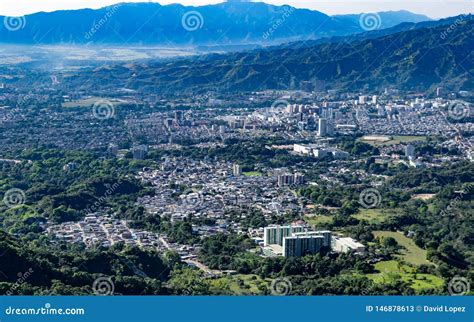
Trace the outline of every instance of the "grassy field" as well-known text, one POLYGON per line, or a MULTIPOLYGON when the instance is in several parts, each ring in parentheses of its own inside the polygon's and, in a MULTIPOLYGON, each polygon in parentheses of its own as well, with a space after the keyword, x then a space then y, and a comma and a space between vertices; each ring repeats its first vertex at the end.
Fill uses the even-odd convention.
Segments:
POLYGON ((249 177, 258 176, 262 176, 262 173, 257 171, 251 171, 247 172, 242 172, 243 175, 249 177))
POLYGON ((398 213, 396 209, 390 209, 386 210, 382 209, 360 209, 358 213, 351 216, 361 221, 365 221, 370 224, 376 224, 384 222, 386 220, 392 216, 396 215, 398 213))
POLYGON ((433 264, 426 259, 427 251, 417 246, 412 239, 408 238, 401 233, 397 232, 385 231, 373 231, 373 233, 376 238, 393 237, 397 241, 399 245, 405 248, 401 250, 401 255, 397 255, 405 261, 412 264, 416 265, 427 264, 433 264))
POLYGON ((316 215, 312 216, 305 216, 304 220, 309 224, 316 227, 321 225, 333 223, 333 217, 335 216, 329 215, 328 216, 322 215, 316 215))
POLYGON ((424 136, 392 136, 390 140, 385 141, 381 140, 378 141, 368 140, 361 139, 361 141, 375 146, 390 145, 394 145, 402 143, 408 143, 418 141, 426 141, 426 137, 424 136))
POLYGON ((407 143, 419 141, 426 141, 426 137, 424 136, 393 136, 391 140, 385 143, 388 144, 394 144, 407 143))
POLYGON ((218 290, 225 290, 229 291, 233 295, 255 295, 262 294, 262 289, 267 289, 271 283, 271 279, 263 279, 256 275, 249 275, 237 274, 239 275, 227 276, 216 279, 210 281, 212 287, 218 290))
POLYGON ((372 274, 367 274, 367 277, 374 281, 375 283, 388 284, 400 279, 406 282, 408 282, 413 289, 418 290, 437 288, 441 288, 445 282, 440 278, 431 274, 427 274, 415 273, 415 269, 409 266, 400 264, 394 260, 389 261, 383 261, 375 264, 374 266, 378 273, 372 274))

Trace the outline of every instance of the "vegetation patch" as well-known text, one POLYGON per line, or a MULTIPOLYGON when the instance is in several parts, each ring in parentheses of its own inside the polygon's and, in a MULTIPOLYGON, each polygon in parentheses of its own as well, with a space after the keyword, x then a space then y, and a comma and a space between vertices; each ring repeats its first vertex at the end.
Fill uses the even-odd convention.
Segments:
POLYGON ((431 262, 427 260, 427 251, 417 246, 413 240, 405 236, 401 232, 381 231, 374 231, 373 233, 375 238, 384 239, 382 238, 391 237, 395 239, 399 245, 403 247, 400 252, 400 255, 395 255, 401 258, 405 261, 414 265, 431 264, 431 262))
POLYGON ((367 274, 366 276, 377 284, 390 284, 394 283, 398 280, 401 280, 410 284, 410 287, 417 291, 438 288, 442 288, 445 282, 441 278, 431 274, 417 273, 415 268, 405 265, 398 261, 392 260, 390 261, 383 261, 375 264, 374 266, 378 273, 372 274, 367 274))
POLYGON ((242 172, 243 175, 249 177, 262 176, 262 173, 257 171, 250 171, 248 172, 242 172))
POLYGON ((361 141, 370 144, 374 146, 395 145, 403 143, 407 143, 421 141, 426 141, 426 136, 394 136, 387 138, 389 137, 383 136, 368 136, 366 137, 362 137, 361 141))
POLYGON ((395 209, 360 209, 358 213, 351 216, 354 218, 358 219, 358 220, 367 222, 370 224, 377 224, 385 222, 387 219, 397 214, 397 210, 395 209))
POLYGON ((304 220, 309 224, 317 227, 323 225, 331 224, 333 223, 334 215, 312 215, 310 216, 305 216, 304 220))
POLYGON ((265 291, 268 290, 272 279, 269 278, 263 279, 257 275, 252 274, 248 275, 239 274, 237 275, 222 277, 217 279, 211 280, 210 284, 211 284, 210 288, 215 289, 217 294, 221 294, 225 290, 229 290, 232 295, 254 295, 265 294, 265 291))

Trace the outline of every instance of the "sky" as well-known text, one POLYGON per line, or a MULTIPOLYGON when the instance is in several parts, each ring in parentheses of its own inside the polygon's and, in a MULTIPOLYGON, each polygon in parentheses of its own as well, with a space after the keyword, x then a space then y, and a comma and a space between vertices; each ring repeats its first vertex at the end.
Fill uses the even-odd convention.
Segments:
MULTIPOLYGON (((474 0, 367 0, 363 1, 349 0, 331 0, 327 1, 311 0, 267 0, 263 2, 279 5, 287 4, 299 8, 307 8, 320 11, 329 15, 368 12, 396 10, 407 10, 416 13, 424 14, 432 18, 438 18, 458 15, 462 13, 474 13, 474 0)), ((136 0, 0 0, 0 15, 13 16, 19 16, 41 11, 51 11, 65 9, 98 8, 120 2, 158 2, 163 5, 173 3, 180 3, 184 5, 192 5, 196 6, 223 2, 225 0, 162 0, 158 1, 136 0)))

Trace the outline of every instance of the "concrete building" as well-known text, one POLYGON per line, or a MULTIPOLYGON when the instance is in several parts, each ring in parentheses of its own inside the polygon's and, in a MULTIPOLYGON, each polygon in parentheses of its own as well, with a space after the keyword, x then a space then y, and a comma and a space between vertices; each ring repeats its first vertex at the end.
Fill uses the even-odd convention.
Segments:
POLYGON ((323 237, 323 246, 327 247, 331 247, 332 235, 331 231, 306 231, 304 232, 297 232, 292 235, 295 236, 319 236, 323 237))
POLYGON ((364 253, 365 251, 365 247, 364 245, 349 237, 335 237, 333 240, 333 249, 338 252, 342 252, 345 253, 349 252, 364 253))
POLYGON ((297 257, 316 253, 320 251, 322 247, 331 248, 331 231, 305 231, 304 226, 298 225, 288 225, 286 226, 270 226, 264 228, 264 246, 262 249, 263 253, 268 256, 281 255, 288 257, 297 257))
POLYGON ((293 180, 295 185, 300 185, 304 184, 305 180, 304 175, 300 173, 295 173, 294 176, 294 180, 293 180))
POLYGON ((311 154, 311 152, 318 146, 314 145, 308 145, 298 144, 294 144, 293 149, 294 152, 302 154, 311 154))
POLYGON ((144 145, 139 145, 132 148, 133 159, 138 160, 143 160, 145 157, 148 150, 148 147, 144 145))
POLYGON ((292 174, 286 173, 285 174, 281 174, 277 176, 277 182, 279 187, 288 186, 294 184, 294 177, 292 174))
POLYGON ((295 233, 304 231, 304 226, 289 226, 291 225, 283 226, 279 226, 278 225, 274 226, 264 227, 264 246, 275 244, 282 246, 284 238, 290 236, 295 233))
POLYGON ((308 234, 304 235, 298 235, 287 237, 283 239, 282 253, 284 257, 298 257, 319 252, 324 245, 324 237, 320 235, 315 235, 308 234))
POLYGON ((415 147, 413 145, 409 144, 405 146, 405 156, 410 159, 413 159, 415 156, 415 147))
POLYGON ((174 113, 175 119, 175 121, 180 122, 183 120, 183 115, 184 115, 183 111, 175 111, 174 113))
POLYGON ((109 154, 114 155, 114 156, 117 155, 119 148, 118 150, 118 145, 114 144, 109 144, 108 149, 109 154))
POLYGON ((327 135, 327 120, 322 118, 321 117, 318 121, 318 135, 319 137, 323 137, 327 135))
POLYGON ((236 176, 240 176, 242 174, 242 170, 240 165, 236 164, 234 164, 233 167, 233 175, 236 176))
POLYGON ((313 150, 313 156, 317 158, 322 158, 328 155, 328 152, 324 149, 317 149, 313 150))
POLYGON ((329 149, 328 152, 332 154, 333 158, 338 159, 344 159, 348 157, 349 155, 349 153, 341 150, 335 149, 329 149))

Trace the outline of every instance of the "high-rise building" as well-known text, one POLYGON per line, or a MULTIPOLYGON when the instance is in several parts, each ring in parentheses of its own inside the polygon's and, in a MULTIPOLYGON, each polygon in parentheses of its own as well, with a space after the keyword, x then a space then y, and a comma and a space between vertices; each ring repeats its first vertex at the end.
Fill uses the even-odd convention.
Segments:
POLYGON ((327 135, 327 120, 322 118, 321 117, 318 121, 318 135, 319 137, 323 137, 327 135))
POLYGON ((415 147, 413 145, 409 144, 405 146, 405 156, 410 159, 414 158, 415 156, 415 147))
POLYGON ((323 246, 326 247, 331 247, 331 239, 332 235, 331 231, 306 231, 302 232, 297 232, 292 235, 295 236, 319 236, 323 237, 323 246))
POLYGON ((143 160, 145 157, 148 150, 148 147, 144 145, 139 145, 132 148, 133 159, 138 160, 143 160))
POLYGON ((279 188, 280 187, 286 186, 294 184, 294 177, 292 174, 286 173, 284 174, 282 174, 278 175, 277 180, 279 188))
POLYGON ((289 226, 270 226, 264 228, 264 246, 275 244, 279 245, 283 245, 283 238, 290 236, 295 233, 301 232, 305 231, 303 226, 293 226, 287 225, 289 226))
POLYGON ((323 242, 323 246, 327 247, 331 247, 331 231, 317 231, 315 232, 322 236, 323 236, 324 240, 323 242))
POLYGON ((182 121, 183 117, 183 111, 178 111, 180 110, 176 111, 175 112, 175 120, 178 122, 182 121))
POLYGON ((293 236, 284 238, 282 248, 284 257, 298 257, 319 252, 324 245, 324 237, 320 235, 297 235, 293 236))
POLYGON ((242 174, 242 170, 240 165, 236 164, 234 164, 233 167, 233 175, 236 176, 240 176, 242 174))
POLYGON ((358 103, 361 105, 366 104, 367 100, 367 96, 361 95, 360 97, 359 95, 358 103))
POLYGON ((112 155, 117 155, 118 151, 118 145, 114 144, 110 143, 112 144, 109 144, 108 149, 108 153, 112 155))
POLYGON ((294 178, 293 180, 295 185, 300 185, 304 184, 304 175, 300 173, 296 173, 294 174, 294 178))

